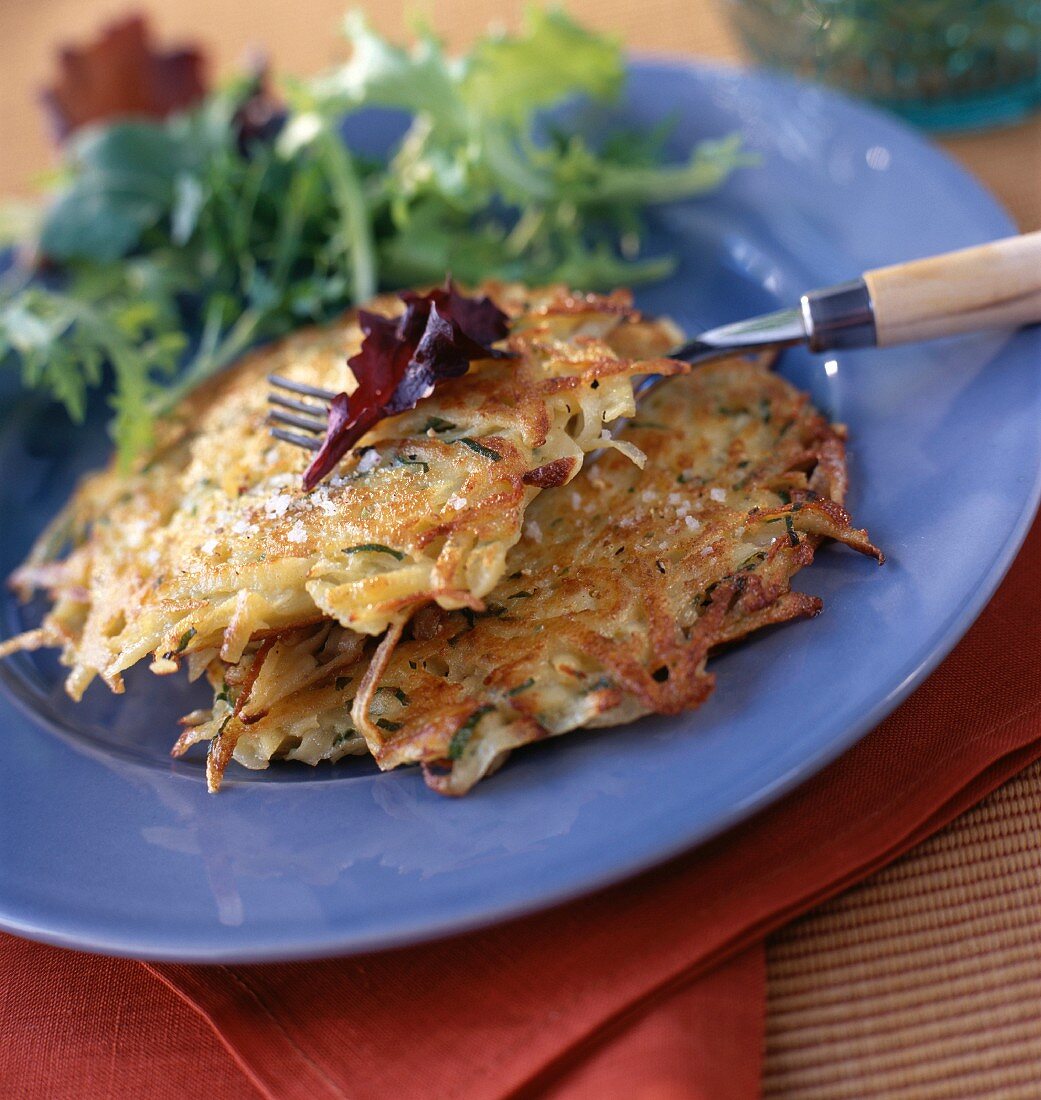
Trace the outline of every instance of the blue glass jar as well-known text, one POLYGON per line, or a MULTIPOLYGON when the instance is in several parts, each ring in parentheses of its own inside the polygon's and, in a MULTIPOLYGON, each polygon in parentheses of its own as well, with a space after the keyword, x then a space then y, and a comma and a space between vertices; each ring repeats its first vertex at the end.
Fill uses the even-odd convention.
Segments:
POLYGON ((868 98, 931 130, 952 130, 978 128, 1015 121, 1041 105, 1041 0, 726 0, 731 19, 742 40, 757 60, 868 98))

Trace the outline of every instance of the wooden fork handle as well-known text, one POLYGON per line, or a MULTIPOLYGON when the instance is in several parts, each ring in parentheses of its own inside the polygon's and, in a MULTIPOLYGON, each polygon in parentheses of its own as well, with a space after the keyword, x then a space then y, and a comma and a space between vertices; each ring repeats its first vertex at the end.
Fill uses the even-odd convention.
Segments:
POLYGON ((877 346, 886 346, 993 328, 1012 328, 1041 321, 1041 230, 927 258, 877 269, 863 274, 873 308, 877 346))

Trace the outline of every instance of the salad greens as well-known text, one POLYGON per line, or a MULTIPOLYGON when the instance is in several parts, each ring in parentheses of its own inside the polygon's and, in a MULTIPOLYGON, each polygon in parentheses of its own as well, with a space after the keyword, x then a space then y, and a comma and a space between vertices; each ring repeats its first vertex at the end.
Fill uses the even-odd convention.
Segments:
POLYGON ((613 134, 600 144, 546 123, 542 113, 579 95, 609 101, 624 80, 619 44, 584 29, 559 12, 531 10, 520 33, 488 35, 463 57, 450 57, 427 30, 409 51, 388 43, 354 14, 345 23, 353 54, 345 65, 307 81, 287 81, 276 101, 255 73, 207 95, 199 105, 163 120, 119 120, 96 125, 71 136, 51 199, 34 224, 20 214, 19 256, 0 284, 0 360, 61 401, 75 419, 83 417, 88 389, 100 384, 107 364, 115 380, 113 433, 124 461, 148 447, 154 421, 194 385, 224 367, 249 346, 330 316, 384 288, 439 282, 449 273, 464 284, 492 277, 536 283, 562 281, 587 290, 661 277, 672 267, 670 257, 641 255, 642 212, 647 205, 695 195, 717 186, 734 168, 751 162, 736 135, 700 144, 684 164, 662 165, 663 134, 613 134), (369 106, 401 108, 412 120, 386 163, 357 156, 340 137, 344 117, 369 106), (266 125, 249 126, 259 103, 266 125))

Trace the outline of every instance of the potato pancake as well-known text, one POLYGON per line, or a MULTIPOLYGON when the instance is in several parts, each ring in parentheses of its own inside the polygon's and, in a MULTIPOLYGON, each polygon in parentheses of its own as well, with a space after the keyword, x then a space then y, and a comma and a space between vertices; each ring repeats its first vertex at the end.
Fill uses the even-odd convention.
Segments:
POLYGON ((802 394, 759 362, 736 358, 708 364, 659 388, 645 400, 623 436, 648 456, 642 471, 616 453, 607 453, 566 487, 542 495, 529 507, 523 539, 509 552, 504 575, 482 609, 429 606, 413 617, 407 638, 389 655, 333 621, 253 640, 237 662, 211 661, 208 671, 215 688, 215 707, 189 716, 175 753, 210 740, 209 778, 215 789, 230 758, 256 769, 277 756, 314 763, 352 753, 370 753, 382 769, 420 763, 428 784, 445 794, 462 795, 520 745, 582 727, 620 724, 650 713, 675 713, 699 706, 715 686, 705 662, 714 651, 760 628, 819 613, 820 599, 792 591, 791 580, 829 537, 883 561, 864 531, 854 529, 843 506, 846 489, 844 436, 802 394))
MULTIPOLYGON (((633 413, 632 381, 643 374, 685 372, 687 365, 661 358, 679 339, 674 325, 642 319, 624 292, 605 297, 497 285, 481 288, 509 315, 508 359, 478 361, 412 410, 379 422, 338 468, 334 477, 308 494, 300 484, 308 453, 270 438, 265 424, 267 373, 338 391, 354 388, 347 358, 358 351, 362 336, 354 313, 328 328, 306 330, 252 354, 220 378, 193 393, 165 425, 155 452, 128 478, 113 467, 86 480, 14 580, 26 590, 44 586, 55 602, 42 627, 0 647, 0 653, 38 645, 58 645, 70 670, 66 688, 77 700, 96 675, 119 693, 124 670, 151 654, 153 672, 171 674, 189 657, 196 668, 218 659, 234 666, 258 639, 331 620, 355 635, 376 635, 401 626, 416 609, 430 603, 483 615, 485 598, 503 576, 507 553, 520 537, 526 508, 543 488, 566 484, 579 470, 584 454, 603 445, 604 424, 633 413)), ((402 306, 395 297, 375 301, 371 309, 393 316, 402 306)))

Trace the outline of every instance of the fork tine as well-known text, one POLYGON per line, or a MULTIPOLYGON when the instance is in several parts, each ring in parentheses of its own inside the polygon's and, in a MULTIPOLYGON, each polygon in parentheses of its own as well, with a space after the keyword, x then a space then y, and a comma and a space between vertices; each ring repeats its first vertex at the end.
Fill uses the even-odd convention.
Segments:
POLYGON ((319 440, 313 437, 306 437, 278 428, 270 428, 270 435, 286 443, 312 451, 316 451, 320 448, 321 444, 319 440))
POLYGON ((326 402, 331 402, 336 395, 334 392, 304 383, 282 377, 276 374, 267 375, 267 380, 272 386, 307 396, 314 397, 326 402))
POLYGON ((329 409, 324 405, 319 405, 309 402, 295 400, 283 396, 275 391, 267 395, 267 403, 298 412, 313 415, 324 419, 327 415, 329 409))
POLYGON ((315 418, 306 418, 278 410, 269 410, 266 420, 270 424, 280 424, 317 433, 324 433, 327 426, 326 421, 315 418))

